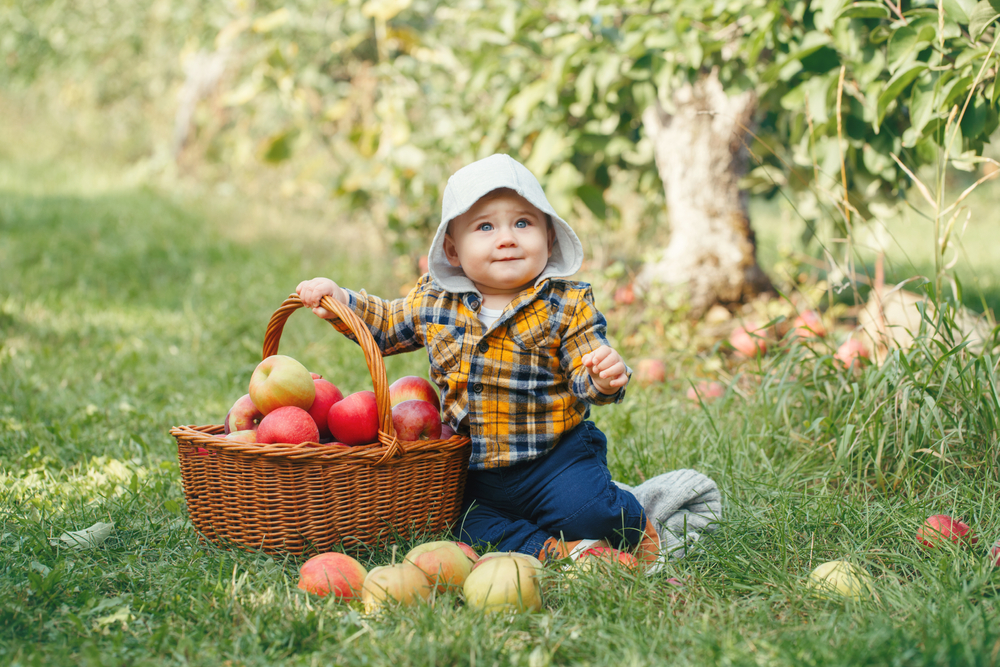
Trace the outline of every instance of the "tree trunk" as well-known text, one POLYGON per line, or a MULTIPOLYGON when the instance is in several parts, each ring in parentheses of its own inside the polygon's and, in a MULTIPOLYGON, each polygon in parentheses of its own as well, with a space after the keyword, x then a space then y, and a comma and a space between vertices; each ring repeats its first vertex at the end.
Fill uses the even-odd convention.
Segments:
POLYGON ((675 114, 669 115, 659 104, 646 110, 643 116, 644 127, 654 143, 655 160, 665 191, 671 238, 661 258, 644 266, 638 278, 640 288, 659 283, 681 287, 688 290, 693 317, 699 316, 716 303, 732 306, 774 289, 769 279, 757 264, 755 239, 748 217, 748 196, 738 185, 748 168, 747 133, 757 104, 752 91, 728 97, 714 72, 674 93, 675 114))

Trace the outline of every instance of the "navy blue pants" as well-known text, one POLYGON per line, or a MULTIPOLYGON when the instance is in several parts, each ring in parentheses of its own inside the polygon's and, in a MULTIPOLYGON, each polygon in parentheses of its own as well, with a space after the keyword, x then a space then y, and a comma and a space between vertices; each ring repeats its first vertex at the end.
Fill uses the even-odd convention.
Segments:
POLYGON ((619 488, 612 482, 607 463, 607 439, 592 422, 585 421, 562 436, 557 446, 544 457, 498 469, 468 471, 463 510, 456 527, 459 539, 480 550, 489 548, 538 555, 545 541, 551 537, 568 541, 589 538, 606 540, 616 547, 635 546, 642 538, 647 519, 642 507, 632 494, 619 488))

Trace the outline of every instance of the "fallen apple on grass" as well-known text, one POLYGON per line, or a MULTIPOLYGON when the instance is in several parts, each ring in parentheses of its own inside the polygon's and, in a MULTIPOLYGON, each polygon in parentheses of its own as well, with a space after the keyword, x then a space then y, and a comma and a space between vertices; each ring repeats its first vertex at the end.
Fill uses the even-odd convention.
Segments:
POLYGON ((543 563, 537 558, 531 555, 518 552, 507 551, 505 552, 489 552, 480 556, 473 566, 473 569, 482 565, 494 558, 505 557, 509 557, 520 558, 525 560, 539 571, 544 568, 543 563))
POLYGON ((361 597, 366 612, 371 613, 394 601, 404 606, 411 606, 430 597, 432 585, 422 570, 413 564, 404 563, 376 567, 369 571, 363 582, 361 597))
POLYGON ((990 561, 992 565, 996 567, 1000 565, 1000 539, 996 540, 990 550, 990 561))
POLYGON ((330 437, 328 422, 328 417, 330 406, 343 399, 343 395, 340 389, 327 380, 320 378, 314 378, 315 398, 308 412, 318 427, 321 439, 330 437))
POLYGON ((688 388, 685 398, 697 404, 700 400, 705 402, 722 397, 725 393, 725 387, 722 383, 713 381, 701 381, 688 388))
POLYGON ((306 410, 310 408, 315 398, 315 385, 309 371, 298 361, 285 355, 271 355, 259 363, 252 374, 249 386, 249 394, 254 404, 265 415, 280 407, 293 406, 306 410))
POLYGON ((473 548, 469 545, 463 542, 454 542, 463 552, 474 565, 479 559, 479 556, 473 548))
POLYGON ((857 600, 871 594, 871 580, 866 571, 848 562, 836 560, 823 563, 815 568, 809 575, 808 585, 818 596, 826 598, 836 595, 857 600))
POLYGON ((635 378, 640 385, 646 386, 663 383, 666 379, 667 370, 666 365, 662 360, 651 358, 644 358, 637 361, 635 372, 635 378))
POLYGON ((633 554, 610 547, 593 547, 584 551, 574 563, 574 568, 580 571, 592 571, 609 565, 613 567, 623 567, 630 570, 637 570, 639 566, 639 561, 633 554))
POLYGON ((748 324, 735 327, 729 337, 729 342, 736 351, 743 357, 750 358, 765 354, 767 350, 767 343, 761 336, 762 332, 758 331, 756 325, 752 324, 748 324))
POLYGON ((917 541, 923 546, 929 548, 934 548, 940 543, 949 540, 956 544, 966 543, 972 545, 977 543, 978 539, 968 525, 947 515, 940 514, 929 516, 918 530, 916 534, 917 541))
POLYGON ((227 413, 224 422, 224 434, 228 434, 235 431, 250 430, 256 429, 260 421, 264 415, 253 402, 249 394, 245 394, 236 401, 227 413))
POLYGON ((466 579, 473 568, 473 562, 457 543, 449 541, 434 541, 418 545, 409 551, 404 558, 404 562, 410 563, 418 567, 426 576, 439 593, 461 589, 466 579))
POLYGON ((797 337, 802 338, 824 337, 827 332, 819 315, 814 310, 806 310, 796 317, 792 324, 792 331, 797 337))
POLYGON ((852 365, 859 366, 870 359, 870 354, 867 348, 858 340, 854 338, 849 338, 839 346, 833 357, 846 368, 850 368, 852 365))
POLYGON ((502 611, 536 611, 541 609, 542 603, 538 577, 541 570, 527 559, 512 555, 499 554, 494 557, 480 559, 466 579, 463 588, 463 593, 466 603, 470 607, 487 612, 502 611))
POLYGON ((328 426, 333 439, 349 446, 354 446, 376 442, 378 438, 379 421, 376 397, 373 391, 365 390, 348 395, 331 406, 328 412, 328 426))
POLYGON ((292 444, 299 444, 307 442, 319 442, 319 431, 315 422, 306 410, 295 406, 282 406, 266 414, 257 429, 257 441, 263 444, 283 443, 292 444))
POLYGON ((327 552, 311 557, 301 566, 298 588, 322 597, 332 593, 341 600, 351 600, 360 596, 367 572, 362 564, 346 554, 335 552, 327 552))
POLYGON ((391 407, 392 422, 398 438, 405 441, 424 440, 437 440, 441 438, 442 430, 442 424, 439 410, 432 404, 424 400, 410 399, 399 403, 391 407))
POLYGON ((402 376, 389 385, 390 407, 395 406, 403 401, 416 399, 426 401, 434 405, 435 409, 440 412, 440 401, 435 386, 428 380, 419 376, 402 376))

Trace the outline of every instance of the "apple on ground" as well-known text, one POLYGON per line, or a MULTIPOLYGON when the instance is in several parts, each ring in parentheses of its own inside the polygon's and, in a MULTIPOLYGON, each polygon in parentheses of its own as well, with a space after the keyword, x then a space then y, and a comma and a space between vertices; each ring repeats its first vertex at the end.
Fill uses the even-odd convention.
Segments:
POLYGON ((327 552, 311 557, 301 566, 298 588, 323 597, 331 593, 341 600, 350 600, 359 597, 367 574, 365 567, 355 559, 345 554, 337 552, 327 552))
POLYGON ((454 542, 463 552, 474 565, 479 559, 479 556, 473 548, 469 545, 463 542, 454 542))
POLYGON ((527 559, 513 555, 500 554, 484 560, 482 557, 466 579, 462 590, 467 606, 488 612, 497 611, 536 611, 541 609, 542 603, 538 577, 540 570, 527 559))
POLYGON ((808 310, 801 313, 792 323, 793 329, 793 333, 800 338, 824 337, 826 334, 826 329, 818 313, 812 310, 808 310))
POLYGON ((635 370, 635 377, 639 384, 645 386, 662 383, 666 380, 666 365, 662 360, 651 358, 643 358, 638 361, 635 370))
POLYGON ((410 606, 429 598, 432 588, 431 584, 422 570, 413 564, 403 563, 373 568, 366 576, 363 584, 361 596, 365 611, 369 613, 376 611, 393 600, 404 606, 410 606))
POLYGON ((315 398, 308 411, 317 425, 321 439, 331 436, 328 425, 329 408, 335 403, 343 399, 342 391, 330 382, 321 378, 314 378, 315 398))
POLYGON ((841 344, 833 357, 845 367, 849 368, 853 364, 859 366, 866 361, 870 359, 870 354, 867 348, 858 339, 851 337, 841 344))
POLYGON ((309 442, 316 443, 319 439, 319 431, 315 422, 306 410, 295 406, 282 406, 268 413, 263 419, 257 429, 257 441, 263 444, 281 443, 298 444, 309 442))
POLYGON ((265 415, 280 407, 295 406, 308 411, 315 398, 315 385, 309 371, 298 361, 285 355, 271 355, 259 363, 250 378, 249 393, 254 404, 265 415))
POLYGON ((990 550, 990 561, 993 566, 1000 566, 1000 539, 996 540, 990 550))
POLYGON ((420 568, 439 593, 451 590, 459 590, 472 569, 473 562, 460 547, 457 543, 450 541, 433 541, 418 545, 409 551, 403 560, 420 568))
POLYGON ((615 291, 613 299, 616 304, 623 305, 630 305, 634 303, 635 299, 635 292, 633 283, 629 283, 629 284, 619 287, 615 291))
POLYGON ((765 354, 767 350, 767 344, 762 336, 762 332, 758 331, 756 324, 749 324, 738 326, 730 333, 729 341, 732 346, 738 353, 744 357, 751 358, 756 356, 765 354))
POLYGON ((224 423, 224 434, 228 434, 235 431, 249 430, 256 429, 260 421, 264 415, 256 406, 253 402, 249 394, 245 394, 236 401, 227 413, 224 423))
POLYGON ((538 570, 543 569, 544 565, 540 560, 533 556, 528 554, 524 554, 519 552, 508 551, 506 552, 491 552, 484 554, 478 558, 473 567, 474 569, 494 558, 503 557, 511 557, 523 559, 527 561, 538 570))
POLYGON ((440 401, 435 387, 429 380, 418 376, 403 376, 392 383, 389 387, 390 405, 394 406, 404 401, 414 399, 426 401, 433 404, 440 413, 440 401))
POLYGON ((225 435, 225 439, 229 441, 245 443, 258 443, 257 429, 248 429, 246 430, 233 431, 225 435))
POLYGON ((399 403, 391 407, 392 422, 398 438, 405 441, 424 440, 437 440, 441 438, 442 423, 439 410, 432 404, 424 400, 410 399, 399 403))
POLYGON ((378 438, 379 420, 376 397, 373 391, 363 390, 349 395, 332 405, 328 412, 328 427, 333 438, 349 446, 354 446, 376 442, 378 438))
POLYGON ((310 372, 310 376, 315 380, 318 379, 322 379, 323 377, 322 375, 314 372, 310 372))
POLYGON ((707 402, 713 399, 719 398, 725 394, 725 387, 722 383, 714 381, 700 381, 693 386, 689 387, 686 393, 686 397, 691 401, 696 403, 700 400, 707 402))
POLYGON ((922 545, 929 548, 933 548, 940 542, 947 540, 957 544, 964 542, 973 545, 977 543, 978 539, 971 530, 969 526, 963 522, 946 515, 939 515, 929 516, 916 533, 916 539, 922 545))
POLYGON ((584 551, 577 560, 576 564, 578 568, 582 566, 586 569, 592 569, 595 564, 605 563, 619 566, 623 566, 629 569, 638 569, 639 565, 639 561, 633 554, 610 547, 593 547, 584 551))
POLYGON ((815 568, 809 576, 808 586, 815 591, 821 597, 828 597, 832 594, 855 599, 856 600, 871 593, 871 579, 865 570, 845 561, 838 560, 823 563, 815 568))

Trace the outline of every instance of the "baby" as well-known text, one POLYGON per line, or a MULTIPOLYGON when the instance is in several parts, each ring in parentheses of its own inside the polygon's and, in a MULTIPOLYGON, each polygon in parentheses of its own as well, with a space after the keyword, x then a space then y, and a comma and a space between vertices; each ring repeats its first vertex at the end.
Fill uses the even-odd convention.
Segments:
POLYGON ((449 179, 443 197, 442 218, 428 254, 429 271, 405 297, 391 301, 341 288, 326 277, 305 281, 296 288, 301 300, 322 318, 332 317, 318 302, 327 295, 352 308, 366 323, 384 355, 427 348, 431 378, 441 390, 443 417, 457 433, 469 435, 473 444, 458 537, 480 548, 487 546, 535 555, 541 559, 574 556, 591 543, 632 550, 644 561, 653 563, 659 552, 658 534, 634 494, 613 483, 607 466, 607 439, 588 418, 590 406, 621 402, 631 373, 620 354, 607 344, 605 319, 596 307, 590 285, 568 280, 582 265, 583 247, 569 224, 555 213, 536 178, 525 167, 507 155, 498 154, 463 167, 449 179))

